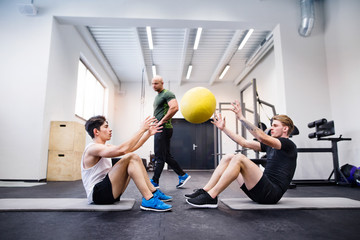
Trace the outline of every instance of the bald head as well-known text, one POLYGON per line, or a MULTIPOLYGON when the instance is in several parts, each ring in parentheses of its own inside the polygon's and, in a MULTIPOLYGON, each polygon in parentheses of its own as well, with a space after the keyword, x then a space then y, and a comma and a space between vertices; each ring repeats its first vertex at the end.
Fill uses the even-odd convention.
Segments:
POLYGON ((161 76, 157 75, 152 79, 152 85, 153 89, 159 93, 163 90, 163 78, 161 76))

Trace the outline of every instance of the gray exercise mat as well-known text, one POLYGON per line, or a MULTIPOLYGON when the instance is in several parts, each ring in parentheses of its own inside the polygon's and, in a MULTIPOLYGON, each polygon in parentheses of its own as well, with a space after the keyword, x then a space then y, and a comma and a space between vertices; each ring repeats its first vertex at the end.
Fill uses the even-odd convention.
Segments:
POLYGON ((32 182, 16 181, 0 181, 0 187, 31 187, 44 185, 47 183, 43 182, 32 182))
POLYGON ((354 200, 348 198, 334 197, 304 197, 292 198, 283 198, 276 204, 259 204, 254 202, 247 198, 230 198, 220 199, 225 205, 234 210, 256 210, 279 209, 327 209, 350 208, 360 208, 360 201, 354 200))
POLYGON ((0 199, 0 211, 123 211, 132 209, 135 202, 135 199, 121 199, 121 201, 114 204, 106 205, 102 205, 88 204, 87 199, 83 198, 11 198, 13 199, 7 198, 9 199, 0 199))

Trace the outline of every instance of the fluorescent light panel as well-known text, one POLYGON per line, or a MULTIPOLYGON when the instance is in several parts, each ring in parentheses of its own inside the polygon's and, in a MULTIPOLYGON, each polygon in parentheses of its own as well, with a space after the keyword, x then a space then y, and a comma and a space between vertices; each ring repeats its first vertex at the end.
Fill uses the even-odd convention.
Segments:
POLYGON ((149 26, 146 27, 148 41, 149 45, 149 49, 153 50, 151 49, 153 49, 153 45, 152 34, 151 27, 149 26))
POLYGON ((230 67, 230 65, 226 65, 224 69, 219 78, 219 79, 223 79, 223 78, 229 69, 230 67))
POLYGON ((199 44, 202 31, 202 28, 198 28, 197 31, 197 32, 194 45, 193 49, 196 50, 197 50, 199 44))
POLYGON ((153 78, 154 77, 157 75, 156 72, 156 66, 154 65, 152 65, 153 78))
POLYGON ((238 50, 242 49, 243 48, 250 37, 254 30, 255 29, 249 29, 246 35, 240 44, 238 50))
POLYGON ((186 74, 186 79, 189 79, 192 71, 192 65, 189 65, 188 67, 187 76, 186 74))

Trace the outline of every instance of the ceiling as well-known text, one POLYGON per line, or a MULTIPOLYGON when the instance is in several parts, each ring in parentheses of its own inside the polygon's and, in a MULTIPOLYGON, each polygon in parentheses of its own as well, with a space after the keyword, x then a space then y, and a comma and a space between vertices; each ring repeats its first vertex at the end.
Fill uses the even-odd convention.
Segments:
POLYGON ((153 74, 151 66, 155 65, 157 70, 157 74, 162 76, 165 82, 181 85, 187 83, 213 84, 223 82, 234 82, 243 72, 249 59, 258 49, 265 39, 270 33, 270 31, 260 30, 255 29, 244 47, 240 51, 238 48, 240 43, 248 31, 248 29, 221 29, 203 28, 199 44, 197 51, 193 49, 197 28, 178 28, 152 27, 152 33, 154 48, 150 51, 146 31, 146 27, 120 27, 108 25, 110 26, 87 26, 87 30, 93 38, 115 74, 119 82, 136 82, 147 81, 150 85, 153 74), (224 78, 220 80, 219 76, 227 64, 231 66, 224 78), (187 70, 190 63, 193 67, 190 78, 186 79, 187 70))

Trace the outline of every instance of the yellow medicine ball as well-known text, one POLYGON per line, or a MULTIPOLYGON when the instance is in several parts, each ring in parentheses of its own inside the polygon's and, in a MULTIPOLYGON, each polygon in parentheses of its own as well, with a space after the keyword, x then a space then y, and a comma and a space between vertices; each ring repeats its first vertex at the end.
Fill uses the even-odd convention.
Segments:
POLYGON ((197 124, 202 123, 208 120, 212 116, 215 111, 216 107, 216 101, 215 97, 211 91, 206 88, 202 87, 196 87, 187 91, 182 98, 180 104, 180 108, 181 112, 184 117, 188 122, 197 124))

